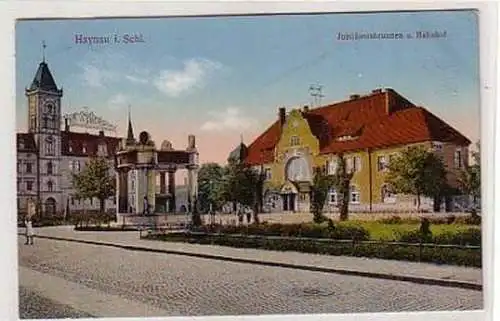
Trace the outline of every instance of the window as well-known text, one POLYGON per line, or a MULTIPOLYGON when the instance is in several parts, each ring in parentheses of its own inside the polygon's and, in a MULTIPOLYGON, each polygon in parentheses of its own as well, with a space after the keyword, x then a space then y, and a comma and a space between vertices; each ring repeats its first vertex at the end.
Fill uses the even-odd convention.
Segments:
POLYGON ((17 163, 17 172, 21 172, 21 163, 19 160, 17 163))
POLYGON ((75 202, 74 197, 71 197, 70 199, 71 205, 75 205, 75 202))
POLYGON ((26 190, 31 191, 32 191, 33 187, 33 182, 31 181, 27 181, 26 184, 26 190))
POLYGON ((433 142, 432 144, 433 150, 437 152, 441 152, 443 148, 443 144, 440 142, 433 142))
POLYGON ((351 203, 356 204, 360 202, 360 193, 358 189, 353 185, 351 185, 350 190, 350 201, 351 203))
POLYGON ((328 200, 329 204, 336 204, 338 201, 337 196, 337 194, 336 190, 332 188, 332 189, 329 190, 328 196, 328 200))
POLYGON ((51 161, 50 160, 47 164, 47 173, 48 175, 52 175, 53 173, 53 165, 51 161))
POLYGON ((327 161, 327 171, 328 175, 334 175, 336 173, 337 167, 337 160, 333 159, 335 160, 331 160, 327 161))
POLYGON ((33 169, 32 171, 32 163, 28 162, 27 164, 26 162, 26 173, 32 173, 33 169))
POLYGON ((354 156, 352 159, 352 168, 353 172, 359 172, 361 169, 361 158, 358 156, 354 156))
POLYGON ((379 171, 383 171, 387 169, 388 165, 385 156, 378 156, 377 163, 378 172, 379 171))
POLYGON ((270 168, 266 168, 264 172, 265 174, 265 178, 266 180, 270 180, 272 177, 272 173, 270 168))
POLYGON ((454 163, 456 168, 463 168, 463 157, 461 149, 457 149, 455 152, 454 157, 454 163))
POLYGON ((50 192, 54 191, 53 190, 53 185, 52 181, 49 180, 47 183, 47 190, 50 192))
POLYGON ((71 162, 70 163, 70 169, 74 172, 79 172, 80 170, 80 162, 76 160, 71 162))
POLYGON ((48 118, 47 116, 43 116, 42 119, 42 128, 46 129, 48 126, 48 118))
POLYGON ((93 203, 93 198, 90 198, 90 204, 92 207, 93 203))
POLYGON ((82 153, 84 153, 84 155, 87 151, 87 149, 85 145, 82 147, 82 153))
POLYGON ((71 145, 68 147, 68 150, 70 153, 73 152, 73 149, 71 145))
POLYGON ((19 192, 21 188, 21 182, 18 178, 17 183, 17 191, 19 192))
POLYGON ((46 143, 45 147, 45 151, 47 155, 54 155, 54 142, 52 137, 50 135, 48 138, 47 136, 45 143, 46 143))
POLYGON ((296 146, 300 145, 300 138, 297 136, 292 136, 291 139, 290 145, 292 146, 296 146))

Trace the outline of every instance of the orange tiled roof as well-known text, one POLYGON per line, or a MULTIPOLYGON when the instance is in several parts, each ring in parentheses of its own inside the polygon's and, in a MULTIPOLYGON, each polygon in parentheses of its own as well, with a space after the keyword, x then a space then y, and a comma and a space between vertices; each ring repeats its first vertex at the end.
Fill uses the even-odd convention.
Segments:
MULTIPOLYGON (((369 95, 313 109, 303 113, 304 117, 308 122, 312 132, 318 139, 320 144, 320 153, 336 153, 371 148, 380 148, 427 141, 454 142, 460 145, 470 145, 470 140, 465 137, 442 120, 424 108, 416 106, 393 90, 388 89, 384 91, 378 90, 374 91, 369 95)), ((250 165, 273 162, 274 158, 274 149, 280 138, 281 132, 281 125, 277 119, 270 127, 250 144, 245 162, 250 165)))

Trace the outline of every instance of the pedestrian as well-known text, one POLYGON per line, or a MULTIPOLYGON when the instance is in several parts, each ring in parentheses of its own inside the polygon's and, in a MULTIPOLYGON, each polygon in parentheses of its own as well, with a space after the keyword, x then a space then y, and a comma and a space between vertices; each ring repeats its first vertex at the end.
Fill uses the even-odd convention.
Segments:
POLYGON ((32 245, 34 244, 33 240, 34 236, 34 232, 32 223, 32 219, 30 215, 27 215, 25 219, 25 224, 26 232, 25 230, 26 236, 26 245, 32 245))
POLYGON ((29 199, 28 202, 27 214, 24 221, 25 225, 26 243, 24 244, 29 245, 29 244, 33 245, 34 232, 32 223, 32 219, 34 216, 36 212, 36 205, 33 199, 29 199))
POLYGON ((239 225, 242 225, 243 223, 243 217, 244 217, 241 208, 240 210, 239 208, 237 213, 239 225))
POLYGON ((144 206, 143 213, 144 215, 148 215, 149 213, 149 204, 147 196, 144 196, 143 205, 144 206))

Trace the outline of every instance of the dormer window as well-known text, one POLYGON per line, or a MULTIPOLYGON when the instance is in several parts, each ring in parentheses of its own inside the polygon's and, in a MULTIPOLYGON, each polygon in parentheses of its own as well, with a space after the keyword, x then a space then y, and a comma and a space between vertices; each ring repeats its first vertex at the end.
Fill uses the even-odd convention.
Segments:
POLYGON ((292 136, 290 141, 290 145, 292 146, 296 146, 300 145, 300 138, 297 136, 292 136))
POLYGON ((338 141, 349 141, 357 139, 360 136, 343 135, 345 136, 340 136, 335 139, 338 141))
POLYGON ((443 144, 440 142, 433 142, 432 145, 433 150, 437 152, 441 152, 443 149, 443 144))

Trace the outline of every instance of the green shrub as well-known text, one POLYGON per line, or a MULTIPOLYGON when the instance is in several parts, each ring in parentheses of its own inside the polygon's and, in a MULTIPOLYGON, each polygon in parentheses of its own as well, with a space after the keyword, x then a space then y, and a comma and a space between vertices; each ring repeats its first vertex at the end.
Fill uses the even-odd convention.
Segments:
POLYGON ((283 240, 260 238, 247 238, 235 237, 228 235, 217 236, 203 235, 193 235, 177 233, 172 233, 160 236, 152 236, 148 238, 177 242, 186 242, 200 244, 209 244, 242 248, 256 248, 281 251, 297 251, 307 253, 364 257, 398 260, 427 262, 441 264, 448 264, 468 266, 481 267, 481 253, 480 249, 468 249, 442 248, 430 246, 417 247, 419 246, 393 245, 386 243, 341 243, 331 242, 327 243, 310 240, 299 239, 295 240, 283 240))
POLYGON ((481 230, 476 228, 470 228, 464 231, 456 231, 444 233, 439 235, 435 236, 433 241, 438 244, 447 244, 460 245, 481 246, 481 230))
POLYGON ((355 240, 369 240, 369 232, 361 226, 343 226, 345 225, 334 226, 333 221, 326 224, 284 224, 253 224, 246 226, 223 226, 219 225, 215 226, 203 226, 192 230, 196 232, 231 234, 257 235, 268 236, 299 237, 314 238, 329 238, 355 240))
POLYGON ((400 216, 394 215, 389 218, 385 218, 380 220, 379 221, 384 224, 401 224, 402 222, 402 220, 400 216))
POLYGON ((433 239, 432 238, 432 234, 424 234, 419 230, 415 230, 411 231, 398 233, 398 237, 397 241, 399 242, 410 243, 432 243, 433 239))

